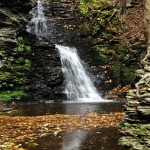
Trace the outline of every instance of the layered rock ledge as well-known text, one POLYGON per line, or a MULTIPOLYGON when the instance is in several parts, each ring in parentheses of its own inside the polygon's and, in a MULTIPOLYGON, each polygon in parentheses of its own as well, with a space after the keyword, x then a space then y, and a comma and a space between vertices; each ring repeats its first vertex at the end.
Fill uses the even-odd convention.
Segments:
POLYGON ((137 76, 138 74, 141 78, 138 83, 135 84, 136 89, 133 89, 129 91, 127 97, 126 95, 127 102, 125 106, 125 114, 124 119, 121 125, 120 130, 122 136, 120 139, 119 143, 124 146, 131 149, 136 150, 149 150, 150 148, 150 72, 149 60, 150 48, 148 48, 147 53, 142 62, 144 69, 137 70, 137 76))

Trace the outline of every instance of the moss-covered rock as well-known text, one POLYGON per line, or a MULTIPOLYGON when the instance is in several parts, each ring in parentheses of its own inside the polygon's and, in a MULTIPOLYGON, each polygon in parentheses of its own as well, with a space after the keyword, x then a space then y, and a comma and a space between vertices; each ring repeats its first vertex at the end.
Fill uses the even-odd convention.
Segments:
POLYGON ((0 33, 0 57, 1 61, 0 66, 1 71, 0 74, 0 86, 1 92, 0 101, 5 101, 13 99, 20 99, 23 94, 24 96, 24 90, 26 90, 26 84, 28 83, 28 79, 29 69, 31 64, 29 59, 31 52, 31 48, 27 43, 26 45, 27 40, 26 40, 22 37, 20 37, 20 31, 24 30, 27 19, 26 19, 31 8, 35 3, 35 2, 28 1, 24 2, 17 0, 19 1, 12 1, 10 4, 10 1, 4 1, 2 0, 0 3, 1 6, 0 11, 1 18, 0 19, 0 24, 1 28, 0 33))

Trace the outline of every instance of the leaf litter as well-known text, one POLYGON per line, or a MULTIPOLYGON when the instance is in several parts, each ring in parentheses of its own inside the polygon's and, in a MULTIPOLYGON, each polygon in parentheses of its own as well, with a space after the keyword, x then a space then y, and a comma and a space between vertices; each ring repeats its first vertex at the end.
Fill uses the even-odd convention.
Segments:
POLYGON ((24 116, 16 116, 14 117, 1 115, 0 118, 0 150, 6 150, 4 149, 11 150, 24 150, 21 145, 21 144, 18 143, 28 142, 26 143, 32 143, 32 146, 36 146, 36 142, 35 144, 34 142, 36 139, 44 136, 51 135, 57 136, 59 134, 57 133, 67 132, 71 132, 75 130, 80 129, 89 130, 95 128, 103 128, 118 127, 123 117, 123 113, 117 112, 119 113, 102 114, 98 114, 94 113, 79 115, 69 115, 57 114, 53 115, 37 116, 28 117, 24 116))

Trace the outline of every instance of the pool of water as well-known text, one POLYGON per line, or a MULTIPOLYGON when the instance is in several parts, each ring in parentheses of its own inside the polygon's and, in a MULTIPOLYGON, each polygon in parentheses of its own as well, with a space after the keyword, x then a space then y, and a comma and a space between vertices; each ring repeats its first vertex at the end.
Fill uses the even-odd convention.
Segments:
POLYGON ((116 128, 112 128, 106 129, 107 128, 103 128, 101 129, 93 129, 89 131, 83 130, 77 130, 73 132, 66 132, 58 134, 57 136, 51 135, 44 137, 40 138, 35 141, 38 145, 34 147, 31 147, 26 144, 22 145, 29 150, 124 150, 123 148, 117 145, 118 140, 119 136, 118 132, 116 128))
POLYGON ((80 103, 68 102, 58 103, 40 104, 22 104, 24 103, 15 106, 14 109, 15 111, 10 112, 9 115, 14 116, 37 116, 41 115, 58 114, 66 114, 70 115, 77 114, 79 115, 80 114, 97 113, 102 114, 107 113, 105 114, 112 112, 122 112, 123 106, 124 103, 120 102, 116 102, 110 101, 112 102, 102 103, 80 103))
MULTIPOLYGON (((22 144, 23 148, 30 150, 126 150, 119 146, 118 145, 118 140, 120 136, 117 128, 89 128, 88 130, 78 129, 75 130, 70 132, 62 132, 55 135, 56 134, 50 133, 50 134, 43 137, 41 137, 37 138, 34 142, 35 142, 37 146, 33 147, 29 143, 24 141, 22 144)), ((102 114, 106 114, 114 112, 122 112, 124 103, 120 102, 112 101, 109 102, 101 103, 94 102, 96 103, 86 103, 64 102, 55 103, 43 104, 33 104, 29 103, 29 104, 24 103, 18 104, 14 107, 14 111, 9 111, 11 112, 6 113, 6 115, 13 116, 39 116, 57 114, 66 114, 70 115, 79 114, 77 115, 84 114, 95 113, 102 114)))

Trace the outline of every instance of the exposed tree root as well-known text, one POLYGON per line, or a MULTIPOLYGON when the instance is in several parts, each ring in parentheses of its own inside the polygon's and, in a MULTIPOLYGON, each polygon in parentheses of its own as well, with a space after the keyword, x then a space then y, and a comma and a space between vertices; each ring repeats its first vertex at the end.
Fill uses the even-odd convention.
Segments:
MULTIPOLYGON (((150 72, 146 72, 146 73, 142 75, 142 77, 139 82, 135 84, 136 88, 136 93, 137 97, 142 98, 150 97, 150 92, 149 94, 150 88, 150 72), (145 94, 140 94, 143 93, 145 94)), ((150 46, 147 51, 147 53, 143 60, 141 62, 144 66, 144 68, 150 68, 150 60, 149 62, 150 56, 150 46)))

